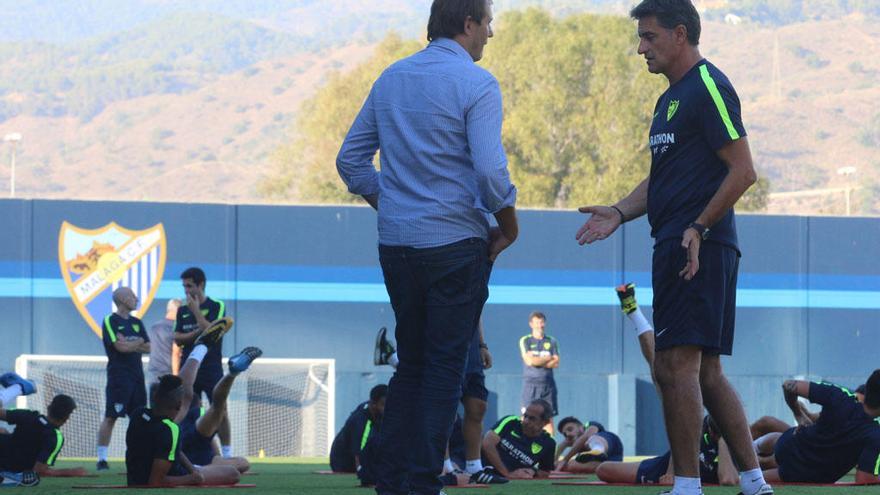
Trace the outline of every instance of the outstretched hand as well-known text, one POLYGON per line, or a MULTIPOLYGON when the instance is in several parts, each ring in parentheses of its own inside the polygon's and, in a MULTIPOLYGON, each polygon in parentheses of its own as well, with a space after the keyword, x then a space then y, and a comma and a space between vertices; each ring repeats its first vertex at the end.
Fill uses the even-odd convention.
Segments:
POLYGON ((581 213, 592 215, 578 231, 576 235, 576 239, 580 245, 590 244, 598 240, 604 240, 616 231, 621 224, 620 214, 614 208, 607 206, 587 206, 577 209, 581 213))

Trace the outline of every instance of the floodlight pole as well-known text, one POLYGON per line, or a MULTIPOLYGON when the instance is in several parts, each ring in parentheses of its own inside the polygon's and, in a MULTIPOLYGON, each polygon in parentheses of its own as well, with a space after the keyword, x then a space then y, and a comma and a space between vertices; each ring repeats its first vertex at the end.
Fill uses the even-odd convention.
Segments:
POLYGON ((10 186, 10 198, 15 198, 15 180, 16 158, 17 145, 22 139, 22 135, 19 133, 9 133, 4 136, 3 141, 12 143, 11 163, 10 186))

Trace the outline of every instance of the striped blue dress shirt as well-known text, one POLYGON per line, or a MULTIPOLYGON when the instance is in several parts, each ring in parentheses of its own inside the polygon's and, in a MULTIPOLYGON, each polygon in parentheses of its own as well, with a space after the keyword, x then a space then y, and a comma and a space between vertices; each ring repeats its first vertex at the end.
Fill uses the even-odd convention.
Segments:
POLYGON ((489 214, 515 205, 516 189, 511 183, 501 139, 502 119, 502 99, 498 82, 489 72, 475 64, 469 54, 454 40, 442 38, 432 42, 423 50, 390 66, 377 80, 344 141, 337 157, 337 170, 351 193, 361 195, 378 194, 378 238, 381 245, 423 248, 447 245, 468 238, 488 238, 489 214), (381 173, 373 166, 376 151, 380 151, 381 173))

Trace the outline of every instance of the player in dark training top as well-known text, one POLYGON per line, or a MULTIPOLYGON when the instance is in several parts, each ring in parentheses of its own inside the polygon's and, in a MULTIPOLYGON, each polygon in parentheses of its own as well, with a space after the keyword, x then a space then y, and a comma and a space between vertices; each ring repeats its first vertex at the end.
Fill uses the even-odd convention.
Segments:
MULTIPOLYGON (((223 301, 212 299, 205 294, 206 278, 204 271, 196 267, 191 267, 182 272, 180 277, 186 296, 185 304, 179 307, 176 317, 174 329, 174 342, 181 347, 180 368, 182 368, 193 349, 195 340, 214 322, 226 316, 226 307, 223 301)), ((200 397, 203 392, 209 401, 213 403, 213 390, 224 374, 222 364, 222 338, 210 346, 197 375, 193 388, 196 397, 200 397)), ((232 457, 230 425, 227 418, 223 419, 218 434, 220 438, 223 457, 232 457)))
POLYGON ((118 287, 113 294, 113 301, 116 307, 115 312, 105 317, 102 324, 103 342, 108 359, 105 416, 99 428, 97 447, 97 470, 110 469, 107 462, 108 448, 116 420, 120 417, 125 417, 135 410, 146 406, 145 380, 141 355, 150 352, 150 343, 146 328, 142 321, 131 314, 138 308, 139 299, 129 287, 118 287))
POLYGON ((774 490, 765 482, 752 444, 744 409, 733 387, 724 376, 719 356, 732 354, 736 305, 736 289, 740 253, 737 240, 733 206, 757 179, 741 114, 739 97, 727 77, 700 54, 701 21, 691 0, 642 0, 629 14, 638 21, 639 51, 651 73, 664 75, 670 86, 656 101, 648 142, 651 158, 650 174, 628 196, 612 206, 584 206, 579 211, 592 215, 575 235, 581 245, 607 238, 626 222, 646 214, 655 240, 652 267, 655 355, 653 361, 654 378, 662 398, 665 423, 675 468, 673 494, 696 495, 702 494, 699 464, 700 426, 704 405, 723 431, 736 465, 741 469, 740 482, 743 495, 770 495, 774 490))
POLYGON ((529 403, 522 417, 510 416, 503 418, 483 437, 483 463, 492 467, 504 477, 510 479, 547 478, 554 467, 556 441, 543 429, 551 419, 552 409, 550 404, 540 398, 529 403))
POLYGON ((621 439, 614 433, 606 430, 602 424, 591 420, 585 425, 576 418, 568 417, 559 421, 559 429, 566 439, 563 443, 571 448, 557 464, 556 470, 577 473, 593 473, 600 464, 607 461, 623 461, 623 445, 621 439))
POLYGON ((369 400, 358 405, 349 416, 344 425, 332 442, 330 453, 330 465, 333 472, 357 472, 360 467, 361 454, 369 439, 375 436, 381 426, 381 420, 387 394, 387 384, 378 384, 371 389, 369 400))
POLYGON ((875 370, 866 383, 864 401, 860 402, 856 394, 843 387, 832 384, 789 380, 783 384, 786 401, 791 406, 800 396, 823 407, 817 421, 812 425, 792 428, 784 433, 770 433, 757 440, 756 446, 762 458, 769 457, 778 467, 764 471, 766 478, 771 481, 814 483, 834 483, 856 467, 856 483, 880 483, 880 370, 875 370))

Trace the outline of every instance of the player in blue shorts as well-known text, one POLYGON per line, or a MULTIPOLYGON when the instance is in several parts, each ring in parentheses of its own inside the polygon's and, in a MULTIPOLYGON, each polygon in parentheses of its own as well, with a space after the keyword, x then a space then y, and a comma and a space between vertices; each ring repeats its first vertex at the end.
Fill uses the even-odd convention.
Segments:
POLYGON ((813 403, 822 405, 822 411, 817 421, 813 425, 792 428, 783 433, 772 433, 757 439, 756 444, 760 456, 770 459, 777 467, 765 470, 765 478, 772 481, 811 483, 834 483, 856 467, 856 483, 880 483, 880 369, 873 372, 865 385, 864 401, 860 402, 856 394, 843 387, 832 384, 790 380, 782 384, 786 400, 790 407, 801 396, 813 403))
POLYGON ((97 440, 97 471, 109 469, 107 458, 112 432, 117 418, 127 416, 132 411, 146 406, 146 388, 141 355, 150 352, 149 338, 144 323, 132 314, 138 307, 139 299, 129 287, 119 287, 114 291, 112 296, 116 309, 113 313, 104 318, 102 325, 103 343, 108 360, 107 369, 107 381, 105 391, 106 401, 104 418, 99 428, 97 440))
POLYGON ((556 442, 544 429, 552 417, 552 406, 544 399, 536 399, 529 404, 522 416, 508 416, 501 419, 484 435, 482 446, 484 462, 507 479, 520 479, 547 478, 554 467, 554 459, 556 442))
POLYGON ((651 154, 650 174, 630 194, 612 206, 584 206, 579 211, 592 215, 575 235, 581 245, 610 237, 622 224, 646 214, 655 240, 652 265, 653 301, 655 332, 654 378, 661 396, 667 433, 675 461, 674 494, 679 495, 701 495, 699 471, 699 431, 704 406, 721 427, 739 469, 742 492, 746 495, 770 495, 774 489, 766 484, 752 445, 744 409, 735 391, 723 373, 719 356, 732 354, 736 305, 737 275, 740 255, 733 206, 757 179, 735 89, 726 76, 700 54, 701 20, 691 0, 643 0, 629 13, 638 23, 638 53, 644 57, 649 72, 664 75, 670 85, 656 102, 648 143, 651 154))
MULTIPOLYGON (((508 481, 493 470, 485 470, 481 458, 482 423, 487 407, 488 391, 485 386, 485 370, 492 367, 492 356, 485 341, 482 319, 480 319, 468 351, 468 356, 462 388, 462 396, 461 400, 464 410, 464 417, 462 421, 462 431, 465 447, 465 466, 453 465, 448 446, 444 466, 444 475, 440 480, 446 485, 459 485, 468 483, 491 484, 502 484, 508 481)), ((393 345, 388 341, 384 326, 377 335, 374 363, 378 365, 388 364, 396 368, 397 358, 393 345)))
POLYGON ((180 425, 181 441, 184 453, 196 467, 234 467, 239 474, 249 470, 251 464, 243 457, 228 457, 214 455, 213 440, 227 414, 227 398, 238 375, 248 369, 253 361, 263 354, 257 347, 247 347, 237 354, 229 358, 228 364, 229 372, 220 379, 212 392, 213 401, 206 410, 201 407, 200 398, 194 393, 193 384, 196 380, 200 365, 208 352, 208 344, 218 341, 231 326, 225 326, 212 335, 203 334, 197 342, 180 372, 186 399, 192 396, 192 401, 184 402, 184 406, 174 421, 180 425), (212 342, 199 343, 208 339, 212 342))
MULTIPOLYGON (((193 348, 195 340, 213 323, 227 316, 225 302, 206 296, 206 277, 204 271, 197 267, 191 267, 182 272, 180 276, 186 297, 186 302, 178 308, 174 328, 174 342, 181 347, 180 366, 182 368, 193 348)), ((213 402, 213 390, 223 376, 222 357, 222 338, 211 345, 193 385, 194 393, 198 397, 205 393, 209 402, 213 402)), ((221 454, 225 457, 232 457, 230 425, 228 419, 224 417, 218 435, 221 442, 221 454)))
POLYGON ((623 443, 615 433, 606 430, 602 424, 591 420, 586 426, 575 417, 567 417, 559 421, 559 431, 564 434, 566 439, 563 443, 571 447, 563 458, 557 463, 556 470, 566 472, 587 474, 594 473, 600 464, 606 461, 623 461, 623 443))

